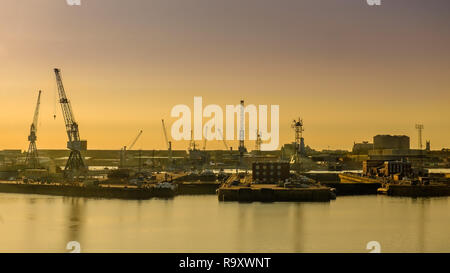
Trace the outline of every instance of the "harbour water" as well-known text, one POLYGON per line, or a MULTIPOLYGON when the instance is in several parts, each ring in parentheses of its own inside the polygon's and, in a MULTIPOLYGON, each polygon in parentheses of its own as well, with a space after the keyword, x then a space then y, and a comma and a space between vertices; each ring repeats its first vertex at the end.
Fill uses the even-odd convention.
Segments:
POLYGON ((380 242, 381 252, 450 252, 450 198, 397 198, 385 196, 355 196, 341 197, 328 203, 252 203, 218 202, 216 195, 200 196, 178 196, 171 200, 155 199, 139 201, 104 199, 73 198, 54 196, 0 193, 0 252, 69 252, 65 247, 70 240, 80 242, 82 252, 363 252, 370 252, 366 248, 367 242, 374 241, 380 242))

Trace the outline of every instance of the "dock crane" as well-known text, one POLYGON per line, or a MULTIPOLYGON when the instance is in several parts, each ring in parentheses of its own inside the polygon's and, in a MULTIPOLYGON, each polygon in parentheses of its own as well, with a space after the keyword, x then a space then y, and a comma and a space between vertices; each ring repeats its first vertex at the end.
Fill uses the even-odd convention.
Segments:
POLYGON ((36 137, 38 122, 39 111, 40 105, 40 100, 42 91, 40 90, 39 90, 36 107, 35 110, 34 115, 33 122, 30 127, 30 133, 28 137, 29 142, 29 146, 26 159, 25 164, 27 168, 35 169, 39 168, 39 164, 38 153, 36 145, 37 135, 36 137))
POLYGON ((168 140, 167 131, 166 133, 166 128, 165 123, 163 118, 162 121, 162 126, 165 139, 166 144, 168 151, 168 160, 170 165, 172 162, 172 142, 168 140))
POLYGON ((256 152, 260 152, 261 150, 262 140, 260 131, 257 130, 256 132, 257 138, 255 142, 255 150, 256 152))
POLYGON ((70 154, 64 170, 64 177, 70 179, 86 174, 87 169, 80 151, 87 151, 87 141, 80 139, 78 124, 75 120, 70 102, 67 97, 63 84, 61 76, 60 69, 56 68, 54 70, 56 78, 59 100, 61 107, 65 124, 66 130, 68 137, 67 147, 70 151, 70 154))
POLYGON ((204 136, 203 151, 206 151, 207 139, 208 128, 207 126, 205 127, 204 136))
POLYGON ((239 165, 242 166, 243 164, 243 162, 244 154, 247 153, 247 149, 245 146, 244 140, 245 138, 245 111, 244 100, 241 100, 240 103, 240 110, 239 114, 240 118, 239 140, 239 145, 238 149, 239 153, 239 165))
POLYGON ((138 134, 134 140, 131 143, 128 147, 126 146, 123 147, 121 151, 120 163, 120 167, 125 167, 126 163, 128 159, 127 154, 127 150, 131 150, 135 145, 139 139, 143 132, 141 129, 138 134))
POLYGON ((189 146, 189 151, 194 151, 198 150, 196 148, 196 143, 194 139, 193 130, 191 130, 191 136, 189 146))

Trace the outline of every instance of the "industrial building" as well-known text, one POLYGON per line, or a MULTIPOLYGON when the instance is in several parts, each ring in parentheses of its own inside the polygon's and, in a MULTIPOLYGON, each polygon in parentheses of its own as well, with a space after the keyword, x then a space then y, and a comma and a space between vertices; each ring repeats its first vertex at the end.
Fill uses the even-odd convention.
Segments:
POLYGON ((369 151, 374 149, 374 144, 367 141, 363 141, 362 143, 354 143, 352 151, 353 154, 360 155, 366 155, 370 152, 369 151))
POLYGON ((393 149, 406 150, 410 149, 410 139, 408 136, 404 135, 377 135, 373 137, 373 149, 376 150, 393 149))
POLYGON ((290 167, 289 162, 282 162, 279 161, 275 162, 254 162, 252 165, 252 178, 254 183, 261 184, 274 184, 280 181, 284 181, 289 178, 290 174, 290 167))

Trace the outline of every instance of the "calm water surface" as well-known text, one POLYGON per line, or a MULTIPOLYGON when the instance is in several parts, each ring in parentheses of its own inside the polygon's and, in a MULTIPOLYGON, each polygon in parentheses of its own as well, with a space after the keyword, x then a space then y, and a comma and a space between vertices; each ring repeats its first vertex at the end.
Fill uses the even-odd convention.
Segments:
POLYGON ((365 245, 370 241, 379 241, 382 252, 450 252, 450 197, 417 199, 374 196, 341 197, 329 203, 219 203, 216 196, 180 196, 170 200, 125 201, 118 200, 75 198, 39 195, 9 194, 0 193, 0 252, 68 252, 65 247, 68 241, 80 241, 82 252, 368 252, 365 245))

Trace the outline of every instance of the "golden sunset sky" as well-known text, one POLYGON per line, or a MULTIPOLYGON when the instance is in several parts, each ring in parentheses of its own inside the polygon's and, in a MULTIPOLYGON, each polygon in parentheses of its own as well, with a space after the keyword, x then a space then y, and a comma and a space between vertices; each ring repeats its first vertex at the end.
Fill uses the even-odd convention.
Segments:
MULTIPOLYGON (((354 141, 372 140, 375 134, 403 134, 411 136, 411 147, 417 147, 416 122, 425 124, 424 139, 431 140, 432 150, 450 146, 450 0, 383 0, 380 7, 369 7, 364 0, 121 0, 83 0, 80 7, 69 7, 64 0, 2 0, 0 10, 0 149, 28 148, 27 138, 39 89, 43 90, 37 145, 41 148, 64 148, 67 140, 60 107, 56 105, 57 117, 54 121, 56 85, 53 67, 61 68, 65 88, 79 123, 81 137, 88 140, 89 149, 117 149, 130 143, 141 128, 144 132, 136 148, 165 149, 160 119, 165 118, 169 129, 175 119, 169 117, 172 107, 178 104, 193 106, 193 96, 202 96, 204 104, 217 104, 225 108, 225 104, 238 104, 242 98, 249 104, 280 105, 280 144, 291 142, 294 136, 289 123, 300 115, 305 123, 305 143, 315 149, 351 149, 354 141)), ((173 142, 173 149, 186 149, 186 142, 173 142)), ((207 148, 223 148, 223 142, 212 141, 207 148)))

